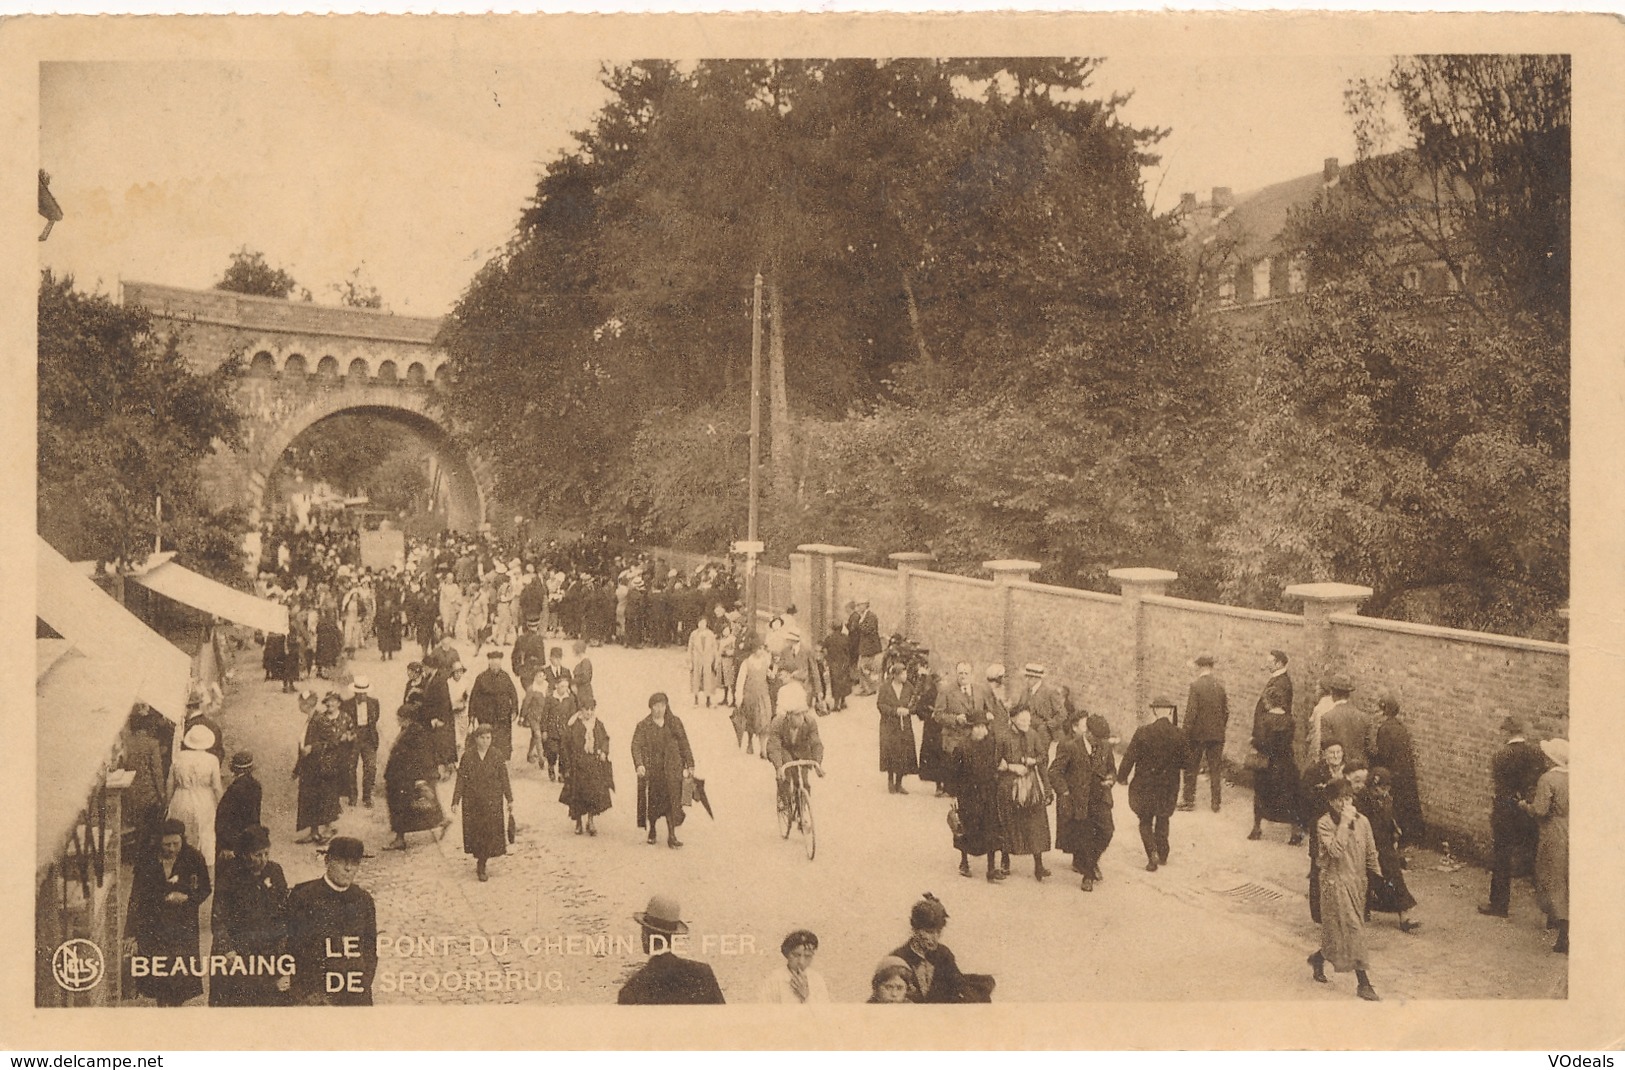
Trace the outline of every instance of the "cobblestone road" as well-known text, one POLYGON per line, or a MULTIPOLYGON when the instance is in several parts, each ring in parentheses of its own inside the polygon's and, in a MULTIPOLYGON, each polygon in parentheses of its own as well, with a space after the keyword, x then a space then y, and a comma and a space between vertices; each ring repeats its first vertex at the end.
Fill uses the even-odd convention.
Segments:
MULTIPOLYGON (((908 907, 925 890, 939 895, 952 915, 945 937, 964 969, 996 975, 998 1001, 1352 1000, 1353 978, 1334 975, 1332 985, 1315 985, 1303 960, 1319 939, 1303 900, 1307 859, 1275 826, 1262 842, 1248 842, 1252 801, 1246 791, 1228 787, 1224 811, 1175 814, 1171 866, 1147 874, 1124 789, 1118 788, 1116 837, 1102 864, 1106 879, 1085 895, 1060 855, 1049 856, 1056 877, 1039 885, 1020 859, 1003 886, 959 876, 941 801, 911 779, 909 796, 888 796, 876 760, 876 719, 872 697, 821 721, 829 776, 816 784, 819 848, 812 862, 774 826, 770 766, 737 750, 725 710, 690 706, 685 656, 677 650, 631 651, 613 647, 591 650, 601 714, 610 732, 619 793, 596 838, 577 837, 543 772, 512 766, 520 831, 513 853, 492 861, 490 882, 478 883, 455 823, 441 842, 416 834, 407 853, 381 851, 389 835, 381 794, 376 809, 346 810, 339 830, 364 838, 370 853, 359 880, 375 894, 384 952, 375 993, 378 1003, 605 1003, 640 960, 633 914, 658 890, 677 896, 692 927, 692 954, 711 962, 730 1002, 748 1001, 779 959, 778 940, 792 928, 810 927, 823 941, 816 964, 837 1001, 862 1002, 875 961, 906 938, 908 907), (680 850, 646 846, 636 825, 629 738, 653 690, 667 690, 689 731, 717 816, 691 811, 680 850)), ((1424 928, 1410 936, 1380 915, 1370 930, 1373 982, 1386 1000, 1562 997, 1566 992, 1566 958, 1550 953, 1526 881, 1516 887, 1512 920, 1483 919, 1474 910, 1488 883, 1482 870, 1440 871, 1437 856, 1421 852, 1408 875, 1424 928)), ((293 698, 259 679, 256 648, 243 654, 222 722, 229 748, 256 751, 275 856, 293 883, 320 874, 320 859, 310 847, 292 844, 293 781, 288 777, 302 725, 293 698)), ((369 679, 386 712, 380 771, 394 733, 392 710, 403 690, 405 660, 382 662, 368 650, 352 666, 369 679)), ((464 650, 465 661, 476 671, 487 660, 464 650)))

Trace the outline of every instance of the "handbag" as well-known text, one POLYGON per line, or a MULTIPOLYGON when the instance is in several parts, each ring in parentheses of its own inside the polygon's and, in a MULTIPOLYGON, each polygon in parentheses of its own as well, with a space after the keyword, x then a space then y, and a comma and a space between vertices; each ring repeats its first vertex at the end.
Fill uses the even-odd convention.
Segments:
POLYGON ((516 839, 517 829, 516 820, 510 807, 507 815, 506 830, 507 840, 509 844, 514 844, 516 839))
POLYGON ((1038 798, 1038 777, 1035 769, 1031 768, 1014 777, 1009 791, 1011 799, 1017 807, 1024 807, 1035 803, 1038 798))
POLYGON ((957 801, 951 804, 946 816, 947 825, 955 837, 962 836, 964 829, 964 824, 957 801))

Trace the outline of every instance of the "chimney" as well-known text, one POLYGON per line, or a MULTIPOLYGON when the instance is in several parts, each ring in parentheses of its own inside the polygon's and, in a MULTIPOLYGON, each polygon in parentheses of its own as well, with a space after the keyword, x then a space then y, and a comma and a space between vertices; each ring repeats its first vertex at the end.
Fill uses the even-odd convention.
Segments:
POLYGON ((1332 185, 1338 181, 1340 174, 1340 165, 1337 157, 1327 157, 1323 163, 1323 182, 1327 185, 1332 185))
POLYGON ((1213 187, 1212 192, 1212 206, 1216 213, 1234 208, 1234 198, 1232 189, 1228 187, 1213 187))
POLYGON ((1190 192, 1181 193, 1180 208, 1183 213, 1188 216, 1192 215, 1197 211, 1198 205, 1197 199, 1195 194, 1190 192))

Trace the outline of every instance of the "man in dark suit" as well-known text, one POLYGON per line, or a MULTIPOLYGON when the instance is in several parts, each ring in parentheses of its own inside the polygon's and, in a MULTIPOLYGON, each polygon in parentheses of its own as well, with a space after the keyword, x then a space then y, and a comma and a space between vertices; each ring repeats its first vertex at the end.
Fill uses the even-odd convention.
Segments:
POLYGON ((354 882, 364 854, 361 840, 341 835, 329 842, 324 876, 299 884, 289 893, 287 914, 288 948, 296 967, 290 990, 296 1005, 371 1006, 372 986, 377 964, 377 933, 375 903, 371 895, 354 882))
POLYGON ((1124 754, 1118 773, 1118 779, 1129 783, 1129 803, 1139 820, 1140 835, 1148 858, 1147 871, 1154 872, 1169 860, 1169 821, 1178 801, 1181 771, 1185 768, 1187 748, 1184 735, 1173 723, 1172 718, 1177 707, 1168 698, 1158 696, 1149 703, 1154 719, 1137 730, 1124 754))
POLYGON ((1269 652, 1270 660, 1267 667, 1268 674, 1260 696, 1255 706, 1254 726, 1269 710, 1279 708, 1293 715, 1293 683, 1287 668, 1289 655, 1277 649, 1269 652))
POLYGON ((969 737, 970 726, 982 720, 983 714, 978 705, 972 682, 972 665, 968 662, 958 662, 955 682, 939 689, 932 717, 940 727, 942 745, 949 767, 954 766, 953 758, 969 737))
MULTIPOLYGON (((515 642, 511 657, 512 674, 519 679, 521 693, 529 692, 535 678, 545 664, 547 654, 546 641, 540 631, 540 612, 523 620, 521 633, 515 642)), ((533 582, 532 588, 539 586, 533 582)))
POLYGON ((519 696, 512 678, 502 665, 503 652, 496 647, 487 652, 487 668, 475 680, 469 691, 467 706, 471 729, 474 724, 489 724, 493 731, 492 745, 505 762, 510 758, 512 751, 512 727, 519 710, 519 696))
MULTIPOLYGON (((372 795, 376 780, 377 754, 379 743, 378 725, 380 713, 380 701, 370 695, 370 682, 365 676, 357 676, 351 684, 351 696, 341 703, 341 709, 348 720, 354 727, 355 738, 354 743, 355 753, 359 757, 361 772, 360 781, 362 806, 372 808, 372 795)), ((347 784, 353 797, 355 770, 353 762, 347 769, 347 784)))
POLYGON ((220 798, 215 814, 216 874, 219 874, 222 861, 233 857, 244 830, 261 824, 263 788, 254 775, 254 757, 249 751, 240 751, 233 755, 230 766, 233 779, 220 798))
POLYGON ((723 1004, 725 1000, 710 966, 702 962, 681 958, 672 952, 674 938, 687 934, 689 925, 680 919, 680 908, 676 900, 668 896, 657 894, 651 898, 645 911, 632 914, 642 929, 643 949, 652 956, 620 989, 616 1003, 623 1005, 696 1004, 723 1004))
POLYGON ((1533 817, 1519 805, 1532 797, 1535 786, 1549 764, 1540 748, 1526 738, 1527 728, 1520 719, 1508 715, 1500 726, 1506 742, 1493 758, 1491 767, 1493 794, 1491 821, 1493 858, 1489 902, 1478 907, 1479 914, 1507 918, 1510 906, 1511 881, 1518 855, 1532 850, 1538 840, 1538 827, 1533 817))
POLYGON ((1223 771, 1223 750, 1229 714, 1226 689, 1214 674, 1215 658, 1209 654, 1201 654, 1194 660, 1199 673, 1188 689, 1185 730, 1188 747, 1189 764, 1184 773, 1183 797, 1178 809, 1185 811, 1194 811, 1196 782, 1204 762, 1207 767, 1210 786, 1211 809, 1220 812, 1223 771))

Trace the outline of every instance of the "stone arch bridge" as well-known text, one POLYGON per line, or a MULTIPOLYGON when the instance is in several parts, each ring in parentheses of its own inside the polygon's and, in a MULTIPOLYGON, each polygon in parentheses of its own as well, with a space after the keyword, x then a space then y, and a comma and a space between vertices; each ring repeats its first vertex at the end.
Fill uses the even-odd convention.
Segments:
POLYGON ((244 418, 242 448, 215 454, 203 473, 210 493, 219 506, 243 505, 256 526, 264 512, 267 481, 282 454, 304 432, 329 417, 347 413, 367 415, 408 426, 423 439, 439 467, 448 526, 466 531, 484 523, 491 500, 488 468, 478 457, 466 455, 455 443, 438 395, 445 376, 447 356, 432 346, 441 320, 206 290, 202 291, 127 281, 121 285, 123 304, 144 307, 162 326, 176 329, 185 358, 197 372, 210 371, 234 353, 241 354, 248 370, 239 385, 237 401, 244 418))

